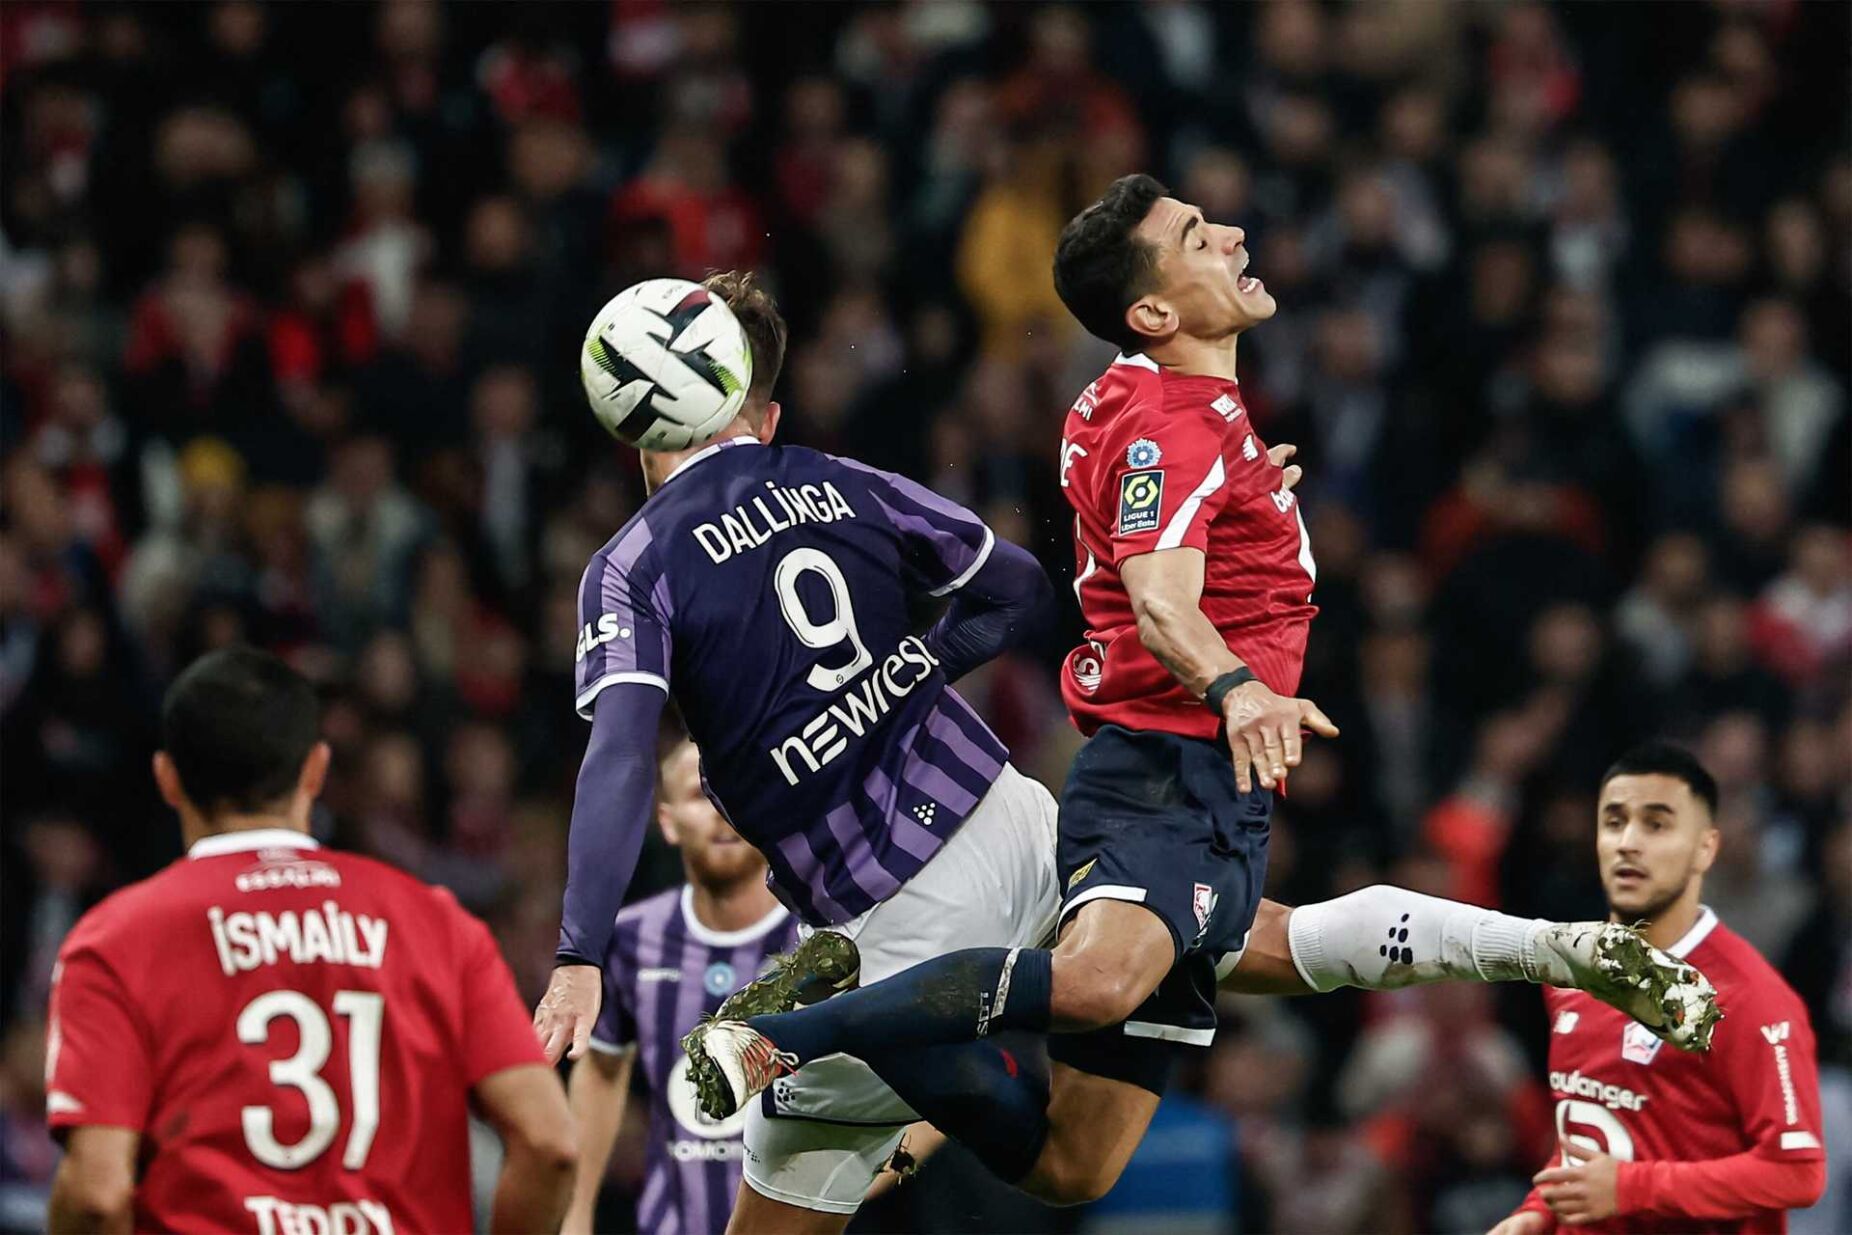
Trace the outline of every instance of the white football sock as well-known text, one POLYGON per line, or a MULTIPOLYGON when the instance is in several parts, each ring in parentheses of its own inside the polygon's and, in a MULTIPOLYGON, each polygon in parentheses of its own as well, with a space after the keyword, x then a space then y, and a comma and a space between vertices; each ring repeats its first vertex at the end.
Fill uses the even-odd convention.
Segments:
POLYGON ((1550 980, 1550 957, 1539 955, 1538 940, 1551 924, 1545 920, 1520 918, 1387 885, 1374 885, 1332 900, 1294 908, 1287 924, 1292 960, 1303 981, 1321 993, 1346 985, 1370 989, 1393 989, 1448 980, 1485 982, 1550 980))

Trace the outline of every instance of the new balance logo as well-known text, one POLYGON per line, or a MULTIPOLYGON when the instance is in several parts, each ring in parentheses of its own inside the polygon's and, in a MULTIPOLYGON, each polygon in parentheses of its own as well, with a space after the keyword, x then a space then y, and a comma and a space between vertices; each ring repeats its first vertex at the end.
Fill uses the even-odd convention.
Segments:
POLYGON ((1561 1035, 1567 1035, 1573 1032, 1579 1020, 1579 1012, 1565 1009, 1559 1013, 1554 1026, 1554 1033, 1561 1035))
POLYGON ((1768 1043, 1772 1045, 1787 1041, 1790 1036, 1790 1022, 1784 1021, 1778 1023, 1762 1026, 1761 1031, 1762 1035, 1768 1043))
POLYGON ((1243 410, 1228 394, 1221 394, 1209 406, 1227 421, 1231 423, 1241 415, 1243 410))

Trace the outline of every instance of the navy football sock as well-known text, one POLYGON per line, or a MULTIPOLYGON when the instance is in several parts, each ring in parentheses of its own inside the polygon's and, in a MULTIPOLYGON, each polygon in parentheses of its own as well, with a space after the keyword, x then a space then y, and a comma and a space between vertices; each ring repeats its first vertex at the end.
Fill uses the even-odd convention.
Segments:
POLYGON ((848 1053, 866 1060, 871 1054, 902 1048, 967 1042, 1004 1030, 1046 1031, 1049 1027, 1052 980, 1052 954, 1044 949, 972 948, 936 957, 879 982, 791 1012, 751 1017, 747 1023, 785 1052, 794 1053, 800 1065, 831 1054, 848 1053))
POLYGON ((939 1131, 963 1144, 994 1174, 1007 1183, 1018 1184, 1035 1165, 1047 1137, 1050 1070, 1046 1038, 1039 1034, 1008 1032, 976 1042, 870 1055, 864 1061, 918 1114, 939 1131))

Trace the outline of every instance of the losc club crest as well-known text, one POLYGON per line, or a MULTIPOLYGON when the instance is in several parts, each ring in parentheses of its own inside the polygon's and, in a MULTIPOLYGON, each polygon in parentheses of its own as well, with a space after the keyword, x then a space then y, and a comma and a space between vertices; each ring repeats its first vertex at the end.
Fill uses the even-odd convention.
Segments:
POLYGON ((1645 1026, 1630 1020, 1624 1028, 1622 1038, 1622 1056, 1626 1061, 1642 1065, 1650 1065, 1664 1043, 1654 1035, 1645 1026))
POLYGON ((1199 944, 1206 935, 1210 921, 1219 900, 1219 894, 1209 885, 1201 883, 1194 883, 1192 905, 1199 929, 1194 943, 1199 944))

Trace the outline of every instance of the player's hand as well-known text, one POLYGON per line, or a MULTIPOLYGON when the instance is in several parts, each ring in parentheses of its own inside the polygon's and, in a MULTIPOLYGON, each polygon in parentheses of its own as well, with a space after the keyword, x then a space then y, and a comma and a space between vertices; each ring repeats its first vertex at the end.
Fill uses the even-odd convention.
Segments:
POLYGON ((1542 1235, 1548 1224, 1544 1216, 1534 1210, 1521 1210, 1507 1217, 1490 1230, 1486 1235, 1542 1235))
POLYGON ((1238 789, 1244 794, 1250 792, 1256 779, 1263 788, 1273 789, 1289 769, 1300 765, 1302 754, 1301 726, 1323 737, 1336 737, 1340 731, 1320 709, 1309 700, 1279 696, 1259 680, 1246 683, 1229 692, 1224 699, 1224 716, 1238 789))
POLYGON ((557 1063, 563 1051, 570 1059, 578 1060, 587 1048, 590 1033, 599 1013, 602 990, 602 973, 597 967, 588 965, 562 965, 555 968, 548 989, 536 1009, 533 1022, 549 1064, 557 1063))
POLYGON ((1533 1179, 1543 1199, 1563 1224, 1575 1226, 1599 1221, 1617 1214, 1618 1161, 1610 1155, 1600 1153, 1589 1155, 1585 1149, 1573 1149, 1565 1143, 1563 1165, 1540 1171, 1533 1179))
POLYGON ((1267 454, 1269 462, 1283 471, 1281 491, 1291 491, 1302 478, 1304 469, 1297 465, 1288 465, 1287 461, 1297 453, 1297 446, 1290 444, 1279 444, 1268 449, 1267 454))

